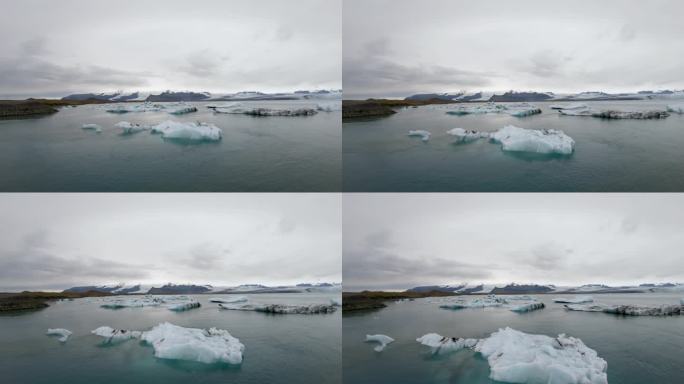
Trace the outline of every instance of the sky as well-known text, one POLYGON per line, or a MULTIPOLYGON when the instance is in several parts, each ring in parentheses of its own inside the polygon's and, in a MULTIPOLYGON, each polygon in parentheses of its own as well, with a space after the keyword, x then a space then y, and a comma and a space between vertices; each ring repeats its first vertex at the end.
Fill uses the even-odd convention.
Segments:
POLYGON ((61 290, 72 286, 123 283, 138 284, 188 283, 227 286, 243 284, 287 285, 296 283, 341 282, 341 202, 338 194, 209 194, 193 193, 189 194, 0 194, 0 292, 30 289, 61 290))
POLYGON ((532 90, 565 93, 588 91, 627 92, 643 90, 684 89, 684 48, 682 14, 684 10, 684 2, 677 0, 586 0, 564 1, 528 0, 506 1, 427 0, 418 2, 410 0, 345 0, 343 11, 343 73, 345 98, 392 97, 431 92, 532 90))
POLYGON ((368 289, 402 290, 416 286, 466 283, 479 284, 533 283, 572 286, 587 284, 628 285, 645 283, 684 282, 684 195, 680 194, 440 194, 421 193, 417 194, 346 194, 343 199, 343 271, 345 291, 368 289))
POLYGON ((205 0, 198 2, 175 0, 156 1, 144 0, 123 0, 112 3, 84 0, 62 0, 57 7, 49 0, 4 1, 0 15, 0 89, 0 98, 53 97, 74 93, 114 91, 146 91, 185 90, 225 93, 241 91, 292 91, 300 89, 341 89, 341 0, 297 0, 293 3, 279 0, 205 0))

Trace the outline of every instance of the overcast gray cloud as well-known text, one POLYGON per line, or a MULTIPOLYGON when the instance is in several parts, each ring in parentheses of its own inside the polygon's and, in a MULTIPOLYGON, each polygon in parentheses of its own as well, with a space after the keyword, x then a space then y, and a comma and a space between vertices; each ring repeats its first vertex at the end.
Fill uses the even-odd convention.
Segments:
POLYGON ((341 282, 341 204, 339 195, 283 194, 195 194, 0 194, 0 290, 35 289, 62 289, 76 285, 127 283, 162 284, 167 282, 224 285, 255 283, 280 285, 304 282, 341 282))
POLYGON ((684 89, 681 69, 684 65, 684 42, 681 38, 684 28, 680 16, 684 11, 684 3, 676 0, 657 0, 648 2, 623 0, 556 2, 541 0, 500 1, 432 0, 418 2, 407 0, 345 0, 343 9, 344 49, 344 91, 347 98, 404 96, 420 92, 535 90, 539 91, 572 92, 595 90, 614 92, 672 88, 684 89))
POLYGON ((116 6, 85 0, 64 0, 56 7, 49 0, 26 0, 3 3, 0 21, 0 75, 0 97, 59 96, 73 92, 190 90, 217 92, 232 92, 245 90, 276 91, 341 87, 341 0, 299 0, 294 4, 277 0, 235 1, 207 0, 191 5, 181 0, 157 1, 122 0, 116 6))
POLYGON ((618 285, 643 283, 684 282, 684 238, 680 235, 684 230, 684 196, 675 194, 352 194, 343 197, 344 221, 343 267, 345 289, 405 289, 417 285, 475 283, 505 284, 510 282, 567 285, 598 283, 618 285))

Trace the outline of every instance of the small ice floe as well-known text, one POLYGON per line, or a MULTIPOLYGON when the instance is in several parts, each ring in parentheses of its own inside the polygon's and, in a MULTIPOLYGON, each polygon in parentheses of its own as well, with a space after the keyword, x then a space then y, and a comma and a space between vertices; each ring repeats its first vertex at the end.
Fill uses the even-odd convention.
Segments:
POLYGON ((62 343, 65 343, 72 334, 72 332, 66 329, 60 328, 49 328, 46 333, 46 335, 55 336, 59 336, 58 341, 62 343))
POLYGON ((291 305, 277 304, 219 304, 219 308, 227 310, 252 311, 275 314, 326 314, 335 312, 337 310, 337 306, 330 304, 291 305))
POLYGON ((431 348, 433 354, 437 354, 454 352, 466 348, 473 348, 477 343, 479 339, 468 339, 452 337, 444 337, 436 333, 429 333, 416 339, 416 341, 431 348))
POLYGON ((150 331, 142 332, 141 339, 154 347, 154 355, 158 358, 193 361, 208 364, 219 363, 238 364, 242 363, 245 346, 240 341, 225 330, 214 328, 207 329, 185 328, 166 322, 153 327, 150 331))
POLYGON ((218 141, 222 139, 222 130, 213 124, 199 122, 193 123, 184 123, 169 120, 151 127, 151 133, 160 133, 164 139, 170 139, 192 141, 218 141))
POLYGON ((392 338, 386 335, 380 334, 377 334, 373 335, 366 335, 366 337, 365 341, 368 342, 376 342, 381 344, 373 348, 377 352, 382 352, 388 344, 393 342, 396 341, 392 338))
POLYGON ((511 311, 519 313, 530 312, 536 310, 545 308, 545 307, 544 303, 536 301, 530 301, 532 302, 521 303, 523 304, 514 305, 509 308, 510 310, 511 311))
POLYGON ((529 152, 545 154, 557 154, 570 155, 574 150, 574 140, 561 131, 551 129, 535 130, 525 129, 510 125, 490 134, 490 141, 501 144, 504 151, 525 152, 529 152))
POLYGON ((83 124, 82 127, 83 130, 92 130, 96 132, 96 133, 100 133, 102 132, 102 128, 100 125, 96 124, 83 124))
POLYGON ((410 130, 408 134, 408 136, 413 137, 420 137, 423 142, 427 142, 430 138, 431 134, 430 132, 423 130, 410 130))
POLYGON ((559 110, 571 110, 586 109, 589 107, 585 104, 581 103, 573 103, 569 104, 555 104, 550 106, 550 109, 559 110))
POLYGON ((523 117, 530 116, 543 113, 541 109, 535 106, 525 103, 520 104, 516 104, 512 105, 507 105, 505 111, 512 116, 519 117, 523 117))
POLYGON ((647 306, 635 305, 610 305, 595 303, 597 304, 567 304, 563 306, 568 310, 574 311, 595 312, 600 312, 619 315, 630 316, 675 316, 684 314, 684 304, 670 305, 647 306))
POLYGON ((235 297, 225 298, 211 298, 210 297, 209 302, 216 303, 222 303, 226 304, 235 303, 246 302, 247 298, 244 296, 233 296, 235 297))
POLYGON ((150 127, 148 126, 132 123, 125 121, 123 121, 116 124, 115 127, 120 128, 122 129, 122 133, 127 134, 132 134, 144 131, 150 129, 150 127))
POLYGON ((145 332, 139 331, 119 330, 106 326, 100 327, 92 331, 92 333, 105 338, 105 343, 113 343, 133 339, 139 339, 151 345, 154 349, 154 355, 158 358, 193 361, 208 364, 217 363, 240 364, 243 358, 244 345, 236 338, 231 335, 228 331, 214 328, 207 329, 185 328, 166 322, 160 324, 145 332))
POLYGON ((553 300, 555 303, 574 304, 590 303, 594 301, 592 296, 577 296, 570 298, 566 298, 562 297, 554 298, 553 300))
POLYGON ((672 105, 667 105, 666 110, 669 112, 679 114, 684 114, 684 104, 670 104, 672 105))
POLYGON ((592 349, 588 347, 579 339, 561 334, 554 338, 544 335, 527 334, 507 327, 491 334, 488 338, 481 339, 473 349, 487 359, 490 367, 490 379, 497 381, 515 383, 552 383, 575 384, 607 384, 607 362, 603 359, 592 349))
POLYGON ((191 301, 176 303, 169 304, 166 306, 168 310, 179 312, 199 308, 201 307, 201 305, 198 301, 191 300, 191 301))
POLYGON ((105 338, 104 343, 110 344, 115 343, 126 341, 132 339, 137 339, 141 337, 142 332, 138 331, 132 331, 121 329, 115 329, 108 326, 101 326, 90 332, 93 334, 105 338))
POLYGON ((196 107, 192 106, 182 106, 177 108, 169 110, 168 113, 171 114, 176 115, 180 115, 199 111, 196 107))
POLYGON ((241 114, 260 117, 277 116, 310 116, 318 113, 317 109, 309 108, 296 108, 292 109, 284 108, 280 109, 276 108, 266 108, 258 107, 254 108, 232 107, 230 108, 214 108, 215 113, 234 114, 241 114))
POLYGON ((446 133, 455 137, 456 138, 455 143, 467 143, 475 141, 481 138, 485 138, 489 137, 489 134, 485 132, 480 132, 473 130, 466 130, 462 128, 454 128, 446 132, 446 133))

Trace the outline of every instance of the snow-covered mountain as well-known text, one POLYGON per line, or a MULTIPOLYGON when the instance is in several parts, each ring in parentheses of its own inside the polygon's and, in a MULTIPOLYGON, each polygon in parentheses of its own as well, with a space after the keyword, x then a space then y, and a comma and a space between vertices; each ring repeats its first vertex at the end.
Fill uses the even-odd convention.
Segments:
POLYGON ((119 283, 118 284, 102 285, 89 285, 72 287, 63 291, 66 292, 80 292, 95 291, 116 294, 198 294, 212 293, 214 294, 227 293, 288 293, 321 292, 330 292, 341 291, 341 284, 337 283, 305 283, 289 286, 268 286, 260 284, 247 284, 236 286, 220 286, 189 284, 176 284, 170 283, 158 285, 130 284, 119 283))
POLYGON ((62 100, 77 100, 79 101, 93 99, 103 101, 121 102, 128 101, 174 102, 187 101, 238 101, 261 100, 339 100, 342 96, 342 90, 317 90, 313 91, 300 90, 290 93, 266 93, 254 91, 246 91, 234 93, 213 94, 208 92, 178 91, 166 91, 157 93, 127 92, 120 91, 108 93, 89 93, 73 94, 63 97, 62 100))
POLYGON ((462 284, 434 285, 420 286, 408 289, 409 292, 428 292, 435 291, 462 294, 513 294, 558 293, 622 293, 655 292, 684 292, 684 284, 678 283, 648 283, 636 285, 616 286, 611 286, 603 284, 589 284, 578 286, 558 286, 551 284, 519 284, 515 283, 505 284, 483 284, 461 283, 462 284))
POLYGON ((523 91, 510 91, 502 93, 486 92, 471 92, 461 91, 453 93, 433 93, 417 94, 406 97, 405 100, 414 100, 423 101, 433 99, 466 102, 527 102, 550 101, 599 101, 622 100, 673 100, 684 99, 684 90, 662 90, 658 91, 640 91, 632 93, 617 93, 613 94, 597 91, 582 92, 574 94, 559 94, 551 92, 523 91))

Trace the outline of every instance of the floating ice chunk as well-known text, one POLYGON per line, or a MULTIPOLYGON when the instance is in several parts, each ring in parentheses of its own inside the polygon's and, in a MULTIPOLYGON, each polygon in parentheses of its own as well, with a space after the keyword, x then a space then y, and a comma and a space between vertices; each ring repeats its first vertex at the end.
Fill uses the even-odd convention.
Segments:
POLYGON ((96 132, 96 133, 100 133, 102 132, 102 128, 100 125, 96 124, 83 124, 82 127, 82 129, 87 130, 92 130, 96 132))
POLYGON ((166 121, 151 127, 151 133, 161 133, 163 138, 168 139, 195 141, 219 141, 222 137, 222 130, 213 124, 199 122, 195 123, 185 123, 173 121, 166 121))
POLYGON ((192 300, 190 301, 170 304, 166 306, 169 310, 178 312, 182 311, 186 311, 191 309, 200 308, 201 304, 196 301, 192 300))
POLYGON ((150 128, 150 127, 143 125, 131 123, 126 121, 123 121, 116 124, 115 127, 120 128, 122 129, 124 134, 131 134, 140 132, 151 129, 150 128))
POLYGON ((423 130, 410 130, 408 134, 408 136, 417 137, 421 137, 422 142, 426 142, 430 139, 431 133, 427 131, 423 130))
POLYGON ((455 137, 456 138, 455 143, 467 143, 478 140, 478 139, 483 138, 489 137, 489 134, 485 132, 480 132, 473 130, 466 130, 462 128, 454 128, 446 132, 446 133, 455 137))
POLYGON ((506 300, 498 297, 491 295, 484 298, 478 298, 467 301, 462 301, 444 304, 439 306, 440 308, 445 309, 450 309, 455 310, 469 308, 499 307, 506 304, 506 300))
POLYGON ((452 337, 444 337, 436 333, 430 333, 416 339, 416 341, 431 348, 433 354, 448 353, 457 351, 466 348, 472 348, 477 344, 478 340, 476 339, 467 339, 452 337))
POLYGON ((167 113, 175 115, 180 115, 189 113, 196 112, 198 111, 196 107, 192 106, 182 106, 171 110, 167 113))
POLYGON ((159 306, 165 302, 165 300, 158 297, 146 296, 141 298, 117 298, 112 300, 106 299, 107 300, 104 304, 100 305, 100 307, 108 309, 135 308, 138 307, 159 306))
POLYGON ((166 108, 160 104, 153 104, 145 102, 141 104, 139 103, 129 103, 121 104, 106 110, 106 112, 118 114, 122 114, 132 112, 137 112, 160 111, 166 108))
POLYGON ((594 112, 594 111, 590 109, 587 107, 583 108, 563 109, 561 109, 558 111, 561 115, 574 116, 592 116, 594 112))
POLYGON ((576 297, 568 298, 561 297, 557 298, 552 299, 556 303, 563 303, 574 304, 589 303, 593 302, 593 300, 592 296, 574 296, 576 297))
POLYGON ((524 117, 542 113, 541 109, 535 106, 524 103, 522 104, 509 105, 505 107, 506 112, 511 115, 517 117, 524 117))
POLYGON ((48 335, 55 336, 59 336, 58 341, 62 343, 65 343, 72 334, 72 332, 66 329, 60 328, 49 328, 46 333, 48 335))
POLYGON ((491 141, 502 143, 502 149, 506 151, 525 152, 530 152, 546 154, 554 153, 568 155, 572 153, 574 149, 574 140, 559 130, 548 129, 540 130, 529 130, 509 125, 489 135, 491 141))
POLYGON ((215 303, 226 303, 224 304, 235 303, 246 302, 247 300, 248 299, 244 296, 233 296, 235 297, 225 298, 213 298, 209 299, 210 302, 215 303))
POLYGON ((546 306, 542 303, 537 301, 533 301, 531 302, 524 303, 517 305, 515 305, 510 308, 511 311, 519 313, 529 312, 540 309, 542 309, 546 306))
POLYGON ((102 326, 90 332, 101 337, 105 338, 105 343, 117 343, 125 341, 136 338, 140 338, 143 332, 137 331, 132 331, 120 329, 114 329, 108 326, 102 326))
POLYGON ((589 107, 585 104, 581 103, 572 103, 570 104, 555 104, 550 106, 551 109, 558 110, 573 110, 582 109, 586 109, 589 107))
POLYGON ((679 114, 684 114, 684 104, 670 104, 672 105, 667 105, 667 108, 666 108, 668 112, 679 114))
POLYGON ((490 367, 490 376, 491 380, 513 383, 544 383, 567 384, 607 384, 607 364, 605 360, 599 357, 595 351, 589 348, 579 339, 561 334, 555 338, 544 335, 537 335, 527 334, 507 327, 491 334, 491 336, 478 342, 474 349, 487 359, 490 367))
POLYGON ((662 119, 668 117, 669 113, 666 111, 660 111, 656 110, 650 111, 621 111, 608 110, 604 111, 591 113, 593 117, 608 119, 662 119))
POLYGON ((219 304, 220 309, 247 311, 252 311, 276 314, 323 314, 332 313, 337 310, 337 306, 333 305, 320 304, 300 305, 268 304, 219 304))
POLYGON ((243 358, 244 345, 236 338, 231 335, 228 331, 214 328, 208 330, 182 327, 166 322, 154 327, 149 331, 143 333, 141 339, 154 347, 154 354, 157 358, 193 361, 208 364, 217 363, 240 364, 243 358))
POLYGON ((318 113, 316 109, 310 108, 279 109, 258 107, 254 108, 244 108, 240 107, 220 108, 217 107, 213 110, 217 113, 232 114, 241 114, 260 117, 273 116, 310 116, 318 113))
POLYGON ((386 335, 380 334, 376 334, 374 335, 366 335, 366 337, 365 341, 368 342, 376 342, 381 344, 373 348, 377 352, 382 352, 387 345, 387 344, 391 343, 396 340, 386 335))
POLYGON ((575 311, 594 312, 600 312, 619 315, 632 316, 674 316, 684 314, 684 305, 680 304, 674 305, 643 306, 637 305, 612 305, 600 304, 595 304, 590 305, 582 304, 566 304, 564 307, 569 310, 575 311))
POLYGON ((489 103, 485 105, 471 106, 461 106, 452 110, 447 111, 446 113, 452 115, 456 115, 458 116, 472 114, 479 114, 500 113, 506 111, 506 107, 504 105, 489 103))

